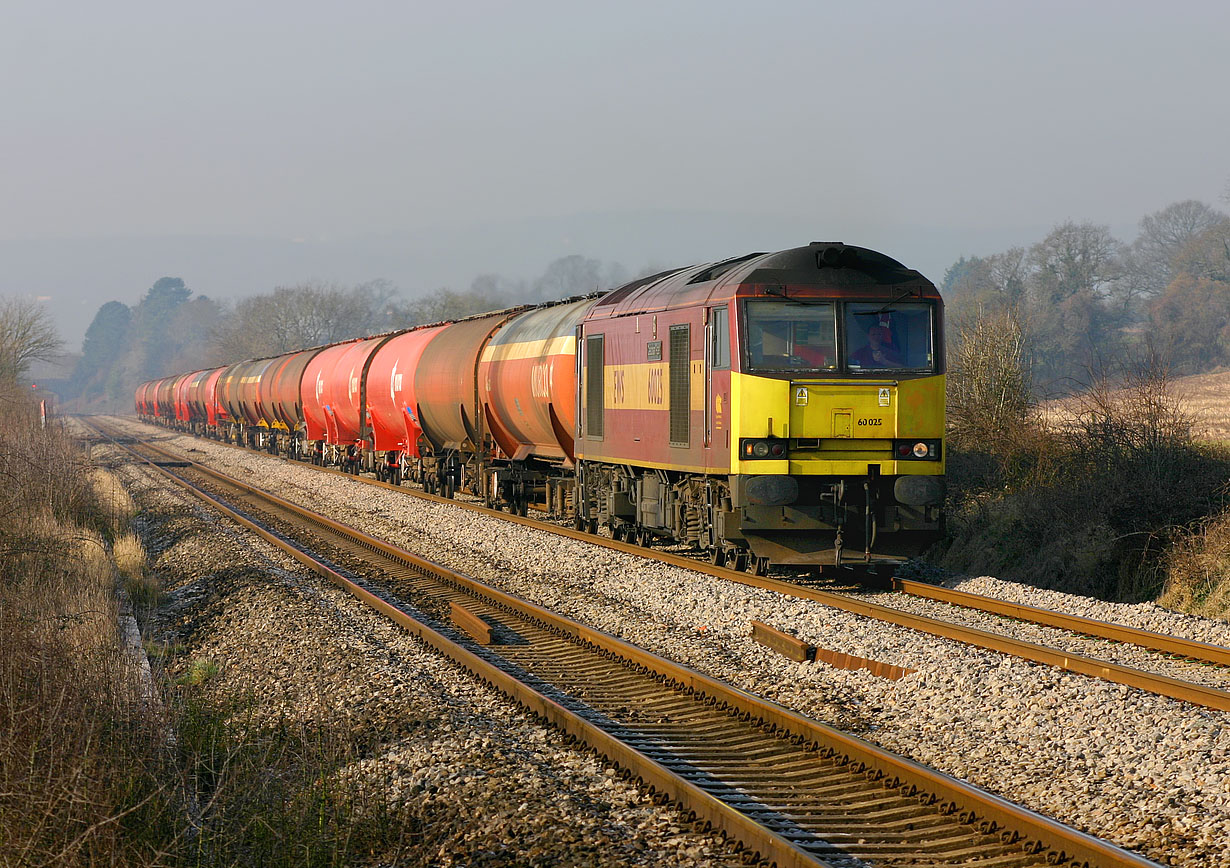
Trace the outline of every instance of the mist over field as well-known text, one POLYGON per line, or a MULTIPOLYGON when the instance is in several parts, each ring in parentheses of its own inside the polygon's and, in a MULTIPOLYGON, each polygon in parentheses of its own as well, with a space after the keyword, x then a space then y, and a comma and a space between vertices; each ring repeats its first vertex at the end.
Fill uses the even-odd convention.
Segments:
POLYGON ((955 261, 1033 245, 1064 221, 1102 226, 1129 245, 1143 216, 1188 199, 1219 206, 1230 176, 1230 119, 1221 108, 1230 66, 1224 47, 1230 10, 1215 2, 1176 3, 1162 13, 1147 3, 1036 4, 1020 9, 965 2, 846 6, 783 1, 754 9, 735 3, 624 4, 599 10, 549 2, 513 6, 484 2, 454 8, 358 3, 341 12, 328 3, 215 4, 191 10, 140 0, 109 8, 83 6, 68 16, 37 4, 11 4, 0 15, 4 160, 0 162, 0 294, 40 300, 73 353, 100 307, 111 300, 134 306, 160 277, 179 277, 194 294, 223 302, 313 281, 352 286, 383 279, 407 302, 444 288, 462 293, 483 275, 531 283, 558 259, 577 255, 638 272, 834 239, 880 249, 940 282, 955 261))

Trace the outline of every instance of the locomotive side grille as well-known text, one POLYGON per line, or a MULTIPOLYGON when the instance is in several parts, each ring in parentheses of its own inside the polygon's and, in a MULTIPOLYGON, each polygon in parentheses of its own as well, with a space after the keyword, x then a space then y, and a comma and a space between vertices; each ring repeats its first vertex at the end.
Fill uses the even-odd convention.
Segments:
POLYGON ((588 438, 601 439, 604 433, 604 336, 598 335, 586 338, 586 372, 585 385, 586 407, 586 434, 588 438))
POLYGON ((669 383, 670 445, 687 447, 690 443, 691 355, 690 346, 690 328, 687 324, 672 326, 670 331, 669 383))

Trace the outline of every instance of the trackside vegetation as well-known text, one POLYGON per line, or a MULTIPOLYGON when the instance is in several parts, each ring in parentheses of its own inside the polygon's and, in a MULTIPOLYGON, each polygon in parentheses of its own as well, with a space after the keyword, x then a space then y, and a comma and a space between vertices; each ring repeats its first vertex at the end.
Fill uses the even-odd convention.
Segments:
POLYGON ((1163 358, 1147 349, 1117 367, 1094 376, 1087 389, 1044 413, 1031 397, 1033 385, 1021 320, 1010 310, 977 316, 954 329, 949 401, 949 521, 946 541, 931 553, 940 565, 964 573, 987 574, 1053 589, 1128 602, 1152 600, 1187 611, 1223 617, 1230 613, 1230 488, 1230 450, 1223 444, 1196 440, 1163 358))
POLYGON ((92 462, 86 449, 57 426, 41 427, 36 405, 11 383, 0 389, 0 624, 0 865, 9 866, 337 866, 395 857, 418 841, 422 821, 388 802, 386 795, 336 772, 371 750, 338 725, 253 725, 244 699, 210 690, 217 667, 209 661, 180 661, 176 680, 161 676, 178 650, 155 647, 153 696, 119 640, 117 588, 129 595, 138 616, 159 601, 158 587, 131 522, 138 509, 114 474, 92 462))

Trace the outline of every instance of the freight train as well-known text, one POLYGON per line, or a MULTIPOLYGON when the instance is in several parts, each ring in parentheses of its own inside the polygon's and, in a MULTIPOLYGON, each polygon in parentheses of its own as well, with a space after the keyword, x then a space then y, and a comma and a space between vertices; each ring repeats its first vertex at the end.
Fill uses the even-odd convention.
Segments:
POLYGON ((142 418, 199 434, 394 482, 411 481, 447 498, 466 489, 490 506, 524 514, 532 502, 592 533, 605 526, 614 538, 646 545, 667 540, 705 550, 713 562, 762 574, 772 564, 815 566, 879 563, 915 554, 939 537, 943 524, 945 374, 942 299, 931 281, 882 253, 839 243, 817 243, 774 253, 759 253, 656 274, 601 294, 512 309, 152 380, 136 389, 136 410, 142 418))

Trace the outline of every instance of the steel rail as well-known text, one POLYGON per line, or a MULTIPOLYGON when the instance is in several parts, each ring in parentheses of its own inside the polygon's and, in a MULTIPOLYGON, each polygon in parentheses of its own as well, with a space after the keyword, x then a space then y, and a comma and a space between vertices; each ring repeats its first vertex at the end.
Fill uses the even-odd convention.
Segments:
MULTIPOLYGON (((554 524, 416 490, 313 465, 317 469, 435 502, 449 504, 547 532, 699 572, 733 582, 796 597, 924 633, 1116 683, 1217 710, 1230 711, 1230 692, 1001 635, 992 632, 910 613, 843 594, 809 588, 790 582, 719 567, 691 558, 610 539, 554 524)), ((1186 640, 1124 627, 1118 635, 1134 637, 1122 640, 1158 651, 1167 647, 1188 647, 1186 640)), ((1054 625, 1095 636, 1100 622, 1036 609, 1040 613, 1060 616, 1054 625), (1075 626, 1065 626, 1057 621, 1070 619, 1075 626)), ((1209 645, 1182 655, 1230 656, 1230 649, 1209 645)), ((989 606, 1000 601, 953 591, 968 601, 959 605, 980 609, 972 603, 983 601, 989 606)), ((910 584, 922 597, 923 582, 910 584)), ((1107 634, 1118 625, 1108 625, 1107 634)), ((225 444, 249 451, 236 444, 225 444)))
POLYGON ((1230 667, 1230 648, 1209 643, 1159 633, 1014 602, 1001 600, 917 581, 893 578, 893 589, 909 595, 947 603, 1048 626, 1060 627, 1074 632, 1138 646, 1192 660, 1203 661, 1230 667))
MULTIPOLYGON (((827 757, 838 757, 853 768, 947 814, 957 814, 963 822, 986 832, 1024 841, 1026 852, 1046 853, 1048 863, 1143 868, 1155 863, 902 757, 898 757, 874 745, 618 639, 466 577, 221 472, 190 461, 192 468, 240 489, 424 572, 446 574, 451 582, 585 644, 592 645, 683 686, 689 692, 763 721, 767 728, 804 741, 827 757)), ((628 767, 637 764, 636 775, 700 817, 715 811, 714 827, 762 842, 757 851, 781 866, 824 864, 665 767, 463 648, 461 657, 454 654, 451 640, 303 553, 290 552, 296 558, 458 660, 479 675, 548 720, 628 767)), ((240 516, 239 521, 282 549, 288 544, 240 516)), ((161 468, 156 468, 185 486, 189 484, 161 468)), ((212 503, 217 499, 201 492, 212 503)))
MULTIPOLYGON (((239 513, 210 494, 130 449, 126 450, 164 476, 325 579, 346 591, 361 603, 394 622, 484 682, 576 740, 592 748, 638 777, 651 793, 663 793, 683 810, 705 818, 712 828, 743 843, 757 862, 765 858, 781 868, 832 868, 794 846, 789 841, 643 754, 484 658, 458 644, 444 634, 334 570, 330 566, 239 513)), ((263 497, 294 512, 308 513, 295 505, 188 460, 192 468, 263 497)), ((323 516, 314 516, 312 521, 341 530, 344 526, 323 516)), ((404 556, 408 563, 420 562, 434 571, 435 567, 405 551, 404 556)), ((384 543, 371 539, 371 543, 382 548, 384 543)))

